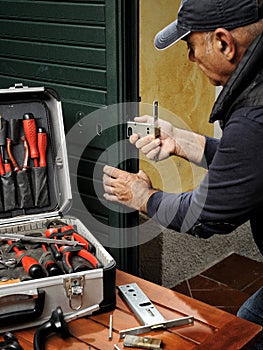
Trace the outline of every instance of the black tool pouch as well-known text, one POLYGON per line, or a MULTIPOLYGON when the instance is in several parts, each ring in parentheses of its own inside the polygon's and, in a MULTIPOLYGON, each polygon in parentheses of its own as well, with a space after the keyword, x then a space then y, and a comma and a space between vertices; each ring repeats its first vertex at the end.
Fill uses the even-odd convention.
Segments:
POLYGON ((32 208, 34 205, 31 186, 31 173, 30 169, 25 169, 23 170, 18 172, 16 176, 17 190, 17 203, 19 208, 21 209, 25 209, 32 208))
POLYGON ((37 207, 44 207, 49 205, 50 204, 49 197, 48 182, 47 175, 47 168, 45 167, 33 167, 32 170, 32 185, 34 200, 34 205, 37 207))
POLYGON ((3 206, 4 211, 9 211, 15 209, 16 205, 16 189, 15 182, 16 172, 12 171, 0 176, 2 177, 1 178, 3 197, 3 206))

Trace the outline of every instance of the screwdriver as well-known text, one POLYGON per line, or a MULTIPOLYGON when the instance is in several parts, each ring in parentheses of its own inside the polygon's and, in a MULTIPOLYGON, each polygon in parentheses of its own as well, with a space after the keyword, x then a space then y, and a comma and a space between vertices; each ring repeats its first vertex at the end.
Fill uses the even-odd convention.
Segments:
POLYGON ((2 155, 0 153, 0 175, 4 175, 5 173, 5 169, 4 168, 2 155))
POLYGON ((45 167, 46 165, 46 157, 47 139, 47 135, 44 128, 38 128, 37 139, 39 155, 39 166, 41 167, 45 167))
POLYGON ((39 278, 45 277, 45 275, 44 271, 38 261, 32 257, 28 255, 27 255, 26 251, 22 249, 22 245, 18 243, 14 243, 10 240, 6 241, 10 246, 11 250, 12 248, 16 254, 16 258, 21 261, 22 264, 25 271, 28 275, 34 279, 39 278))
POLYGON ((37 146, 37 137, 36 122, 33 114, 31 113, 25 113, 23 116, 23 124, 25 135, 29 145, 30 151, 30 156, 34 161, 34 166, 38 168, 38 162, 39 152, 37 146))
POLYGON ((51 252, 49 252, 45 244, 42 244, 42 248, 44 252, 41 262, 45 267, 49 276, 55 276, 63 274, 62 270, 60 268, 54 259, 51 252))
POLYGON ((47 135, 44 128, 38 128, 37 139, 39 155, 39 166, 41 167, 45 167, 46 165, 46 158, 47 140, 47 135))

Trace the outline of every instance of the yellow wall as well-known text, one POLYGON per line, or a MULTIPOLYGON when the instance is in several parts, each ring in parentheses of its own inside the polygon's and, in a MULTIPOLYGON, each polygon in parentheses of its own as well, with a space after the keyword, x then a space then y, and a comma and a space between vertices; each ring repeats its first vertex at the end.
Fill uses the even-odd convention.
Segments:
MULTIPOLYGON (((181 41, 168 49, 163 51, 156 50, 153 43, 154 35, 166 25, 175 20, 180 2, 179 0, 140 0, 140 94, 142 101, 140 114, 152 114, 152 103, 155 99, 159 101, 159 116, 164 119, 168 120, 180 127, 186 128, 204 134, 213 135, 213 126, 207 122, 215 97, 215 89, 210 84, 207 79, 199 70, 197 66, 189 61, 185 42, 181 41)), ((200 180, 204 175, 204 171, 195 166, 189 165, 189 163, 176 157, 159 163, 149 162, 142 154, 140 157, 140 166, 150 177, 154 186, 169 191, 185 191, 190 190, 197 185, 200 180)))

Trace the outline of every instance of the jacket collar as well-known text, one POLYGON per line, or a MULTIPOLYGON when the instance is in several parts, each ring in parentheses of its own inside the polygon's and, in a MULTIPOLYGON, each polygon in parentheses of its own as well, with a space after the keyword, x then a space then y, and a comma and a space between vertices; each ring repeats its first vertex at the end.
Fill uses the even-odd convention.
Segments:
POLYGON ((263 65, 263 33, 257 37, 245 53, 242 59, 234 71, 226 84, 217 99, 212 110, 209 121, 211 123, 215 122, 216 120, 220 120, 224 122, 227 120, 232 107, 236 100, 248 86, 252 84, 256 77, 258 72, 262 69, 263 65))

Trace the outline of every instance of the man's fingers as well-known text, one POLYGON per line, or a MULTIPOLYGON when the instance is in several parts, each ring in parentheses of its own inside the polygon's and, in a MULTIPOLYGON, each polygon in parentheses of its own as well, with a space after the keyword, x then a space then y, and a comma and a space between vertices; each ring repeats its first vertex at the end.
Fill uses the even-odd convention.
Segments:
POLYGON ((111 195, 107 193, 106 193, 102 196, 107 200, 113 202, 117 202, 118 200, 118 199, 115 195, 111 195))
POLYGON ((154 121, 153 117, 146 115, 142 116, 136 117, 134 119, 135 122, 144 123, 153 123, 153 119, 154 121))
POLYGON ((140 148, 143 153, 147 155, 150 151, 155 150, 157 148, 159 148, 160 142, 160 140, 158 139, 154 139, 153 141, 141 147, 140 148))
POLYGON ((119 176, 127 174, 127 172, 114 167, 113 167, 106 165, 105 165, 103 169, 103 172, 107 175, 113 178, 118 178, 119 176))
POLYGON ((140 137, 136 134, 132 134, 129 139, 129 140, 131 144, 135 144, 139 138, 140 137))
POLYGON ((137 142, 135 144, 136 147, 140 149, 145 146, 148 145, 153 142, 157 141, 158 144, 159 140, 158 142, 159 139, 155 139, 153 135, 148 135, 146 136, 141 138, 137 140, 137 142))
POLYGON ((158 148, 155 148, 146 154, 146 157, 151 160, 154 160, 157 156, 159 153, 161 148, 160 147, 156 147, 158 148))

